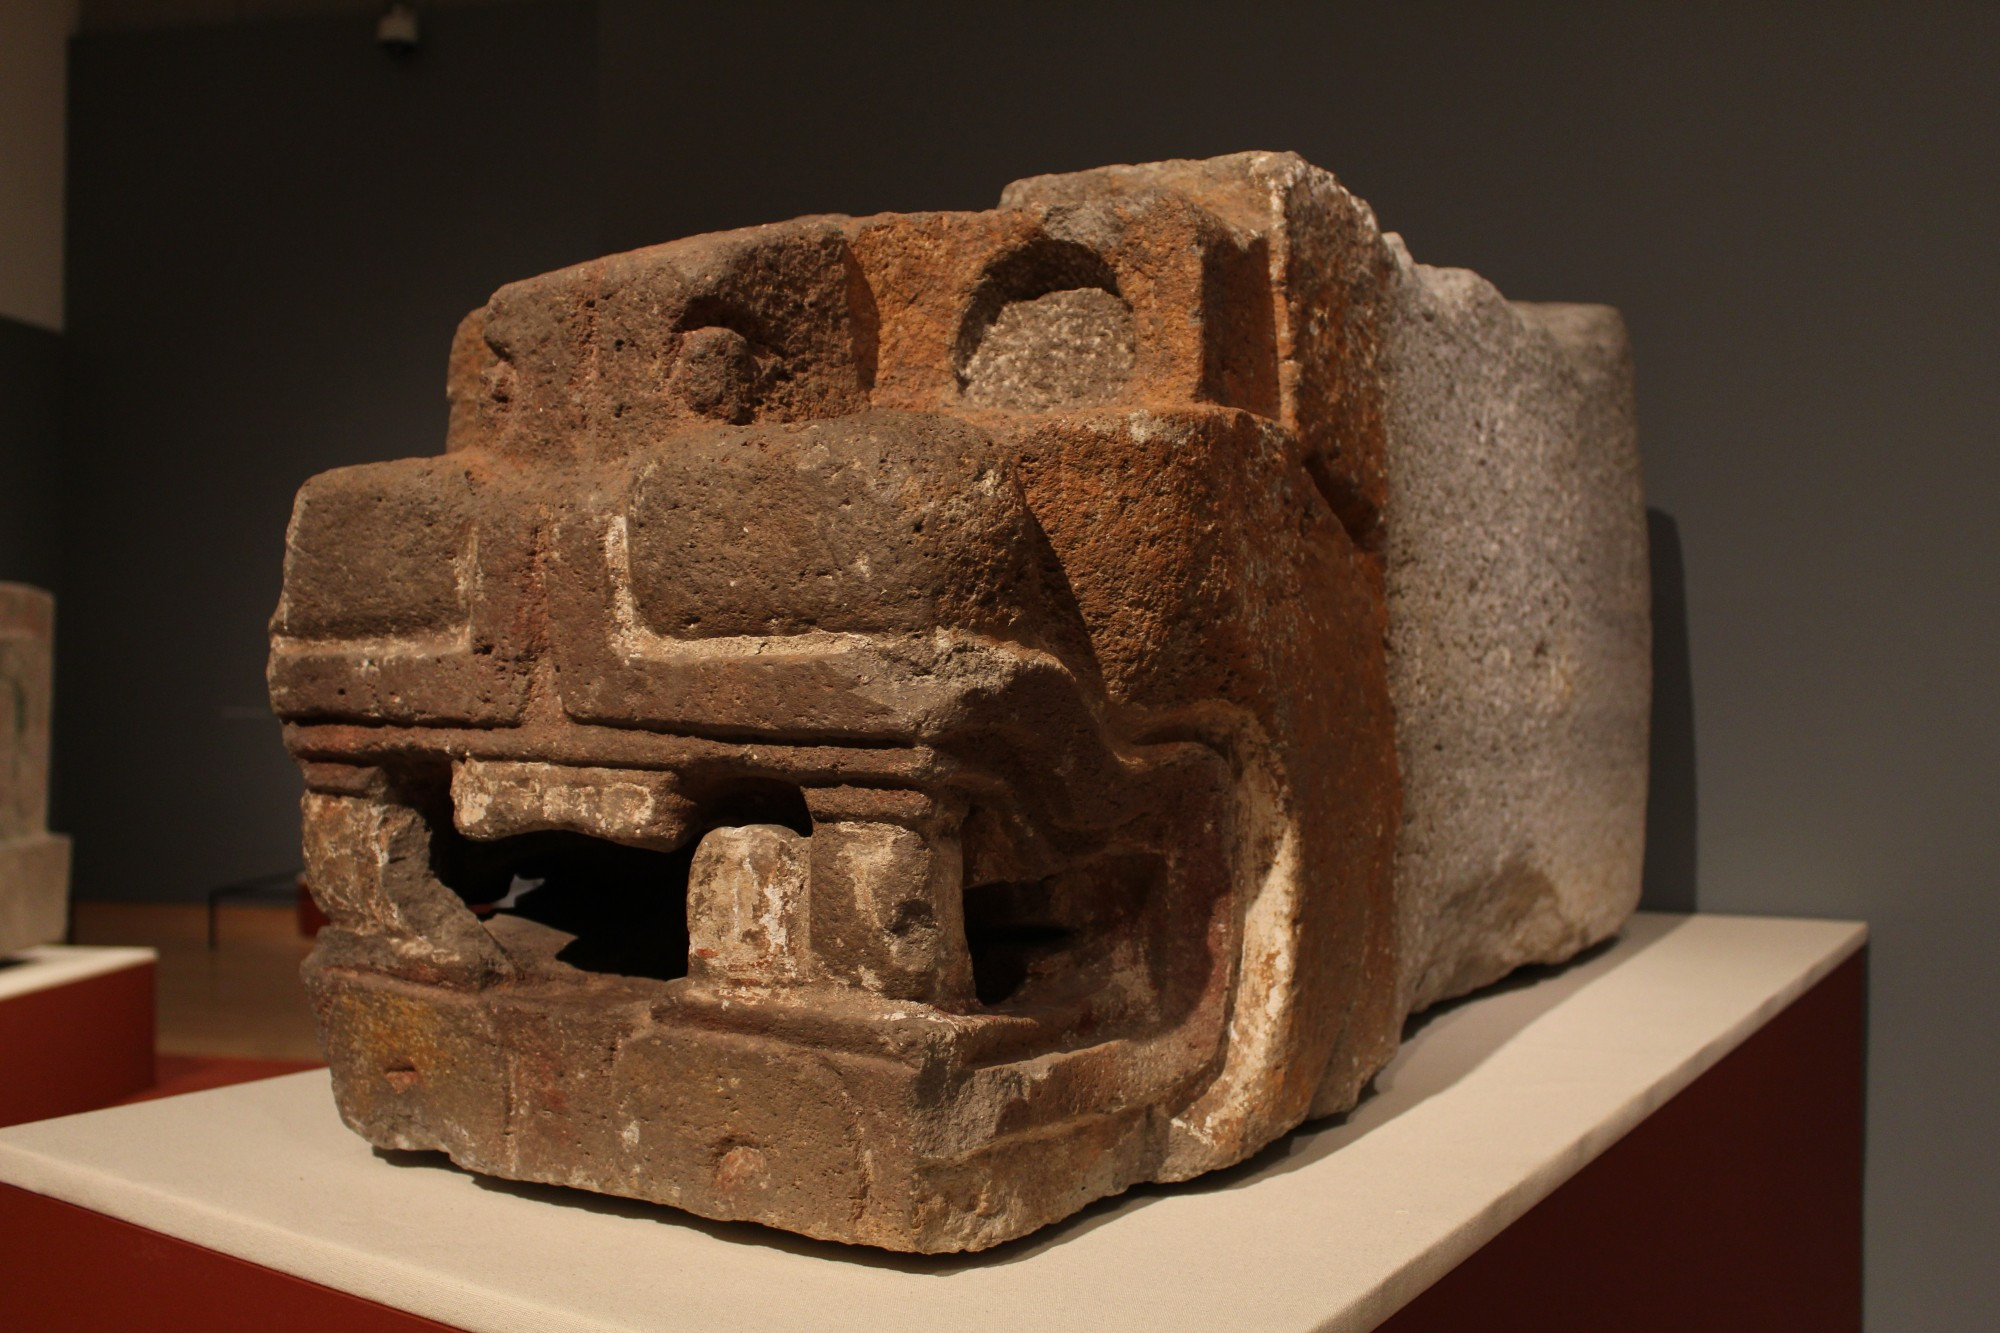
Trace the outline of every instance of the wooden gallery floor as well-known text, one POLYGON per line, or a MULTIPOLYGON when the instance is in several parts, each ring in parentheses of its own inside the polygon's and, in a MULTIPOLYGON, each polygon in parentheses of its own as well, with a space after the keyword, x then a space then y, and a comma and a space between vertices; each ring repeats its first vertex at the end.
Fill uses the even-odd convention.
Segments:
POLYGON ((321 1059, 298 970, 311 943, 299 933, 296 910, 288 906, 241 904, 224 906, 219 910, 217 947, 208 947, 206 907, 200 904, 77 903, 74 907, 75 944, 149 946, 157 950, 157 1046, 166 1079, 178 1056, 317 1063, 321 1059))

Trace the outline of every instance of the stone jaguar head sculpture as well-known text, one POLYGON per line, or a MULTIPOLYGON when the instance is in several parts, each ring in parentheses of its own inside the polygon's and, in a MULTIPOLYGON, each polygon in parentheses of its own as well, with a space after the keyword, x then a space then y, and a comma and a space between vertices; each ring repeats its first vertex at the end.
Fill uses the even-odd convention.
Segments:
POLYGON ((1647 638, 1644 534, 1623 333, 1609 310, 1511 305, 1472 274, 1419 267, 1330 176, 1289 155, 1260 153, 1020 181, 992 212, 810 218, 628 252, 504 287, 458 330, 444 455, 342 469, 310 480, 296 501, 270 661, 271 694, 303 773, 307 879, 330 920, 305 967, 344 1120, 380 1147, 441 1150, 471 1170, 631 1196, 831 1239, 915 1251, 975 1250, 1021 1235, 1140 1180, 1179 1180, 1241 1160, 1309 1116, 1351 1107, 1417 1007, 1602 939, 1636 902, 1644 797, 1647 638))

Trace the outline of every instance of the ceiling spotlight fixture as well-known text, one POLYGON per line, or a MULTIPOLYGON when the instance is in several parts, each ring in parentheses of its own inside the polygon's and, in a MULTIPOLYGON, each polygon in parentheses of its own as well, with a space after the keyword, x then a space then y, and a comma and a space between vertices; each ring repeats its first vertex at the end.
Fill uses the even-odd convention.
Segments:
POLYGON ((379 45, 398 55, 415 52, 419 43, 419 24, 417 12, 412 5, 401 0, 394 0, 379 17, 376 28, 376 39, 379 45))

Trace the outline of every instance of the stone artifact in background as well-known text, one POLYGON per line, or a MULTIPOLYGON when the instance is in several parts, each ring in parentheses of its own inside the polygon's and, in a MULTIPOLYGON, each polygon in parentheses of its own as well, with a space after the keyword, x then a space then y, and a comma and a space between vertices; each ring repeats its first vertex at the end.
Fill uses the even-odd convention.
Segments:
POLYGON ((70 840, 47 830, 54 599, 46 592, 23 585, 0 582, 0 957, 31 946, 62 940, 67 930, 67 894, 70 840))
POLYGON ((1639 895, 1649 678, 1645 536, 1625 334, 1608 308, 1511 304, 1472 273, 1419 266, 1331 176, 1290 155, 1256 153, 1024 180, 991 212, 808 218, 624 253, 505 287, 462 324, 451 356, 447 452, 320 475, 297 498, 269 669, 273 699, 304 772, 307 877, 331 920, 306 968, 345 1121, 382 1147, 442 1150, 471 1170, 662 1201, 701 1214, 910 1251, 976 1250, 1023 1234, 1142 1180, 1182 1180, 1241 1160, 1304 1119, 1353 1106, 1414 1010, 1613 933, 1639 895))

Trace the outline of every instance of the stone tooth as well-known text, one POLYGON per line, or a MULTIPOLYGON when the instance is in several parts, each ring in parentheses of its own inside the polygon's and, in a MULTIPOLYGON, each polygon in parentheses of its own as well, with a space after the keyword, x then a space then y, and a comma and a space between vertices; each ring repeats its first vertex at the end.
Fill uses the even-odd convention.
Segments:
POLYGON ((695 849, 689 873, 687 908, 689 927, 689 975, 696 980, 753 985, 775 985, 799 981, 811 974, 809 839, 779 825, 751 825, 716 828, 705 834, 695 849))
POLYGON ((492 840, 538 831, 568 831, 634 846, 671 850, 687 841, 696 813, 695 805, 681 794, 672 773, 560 765, 548 763, 465 759, 453 766, 451 788, 455 827, 468 838, 492 840))

